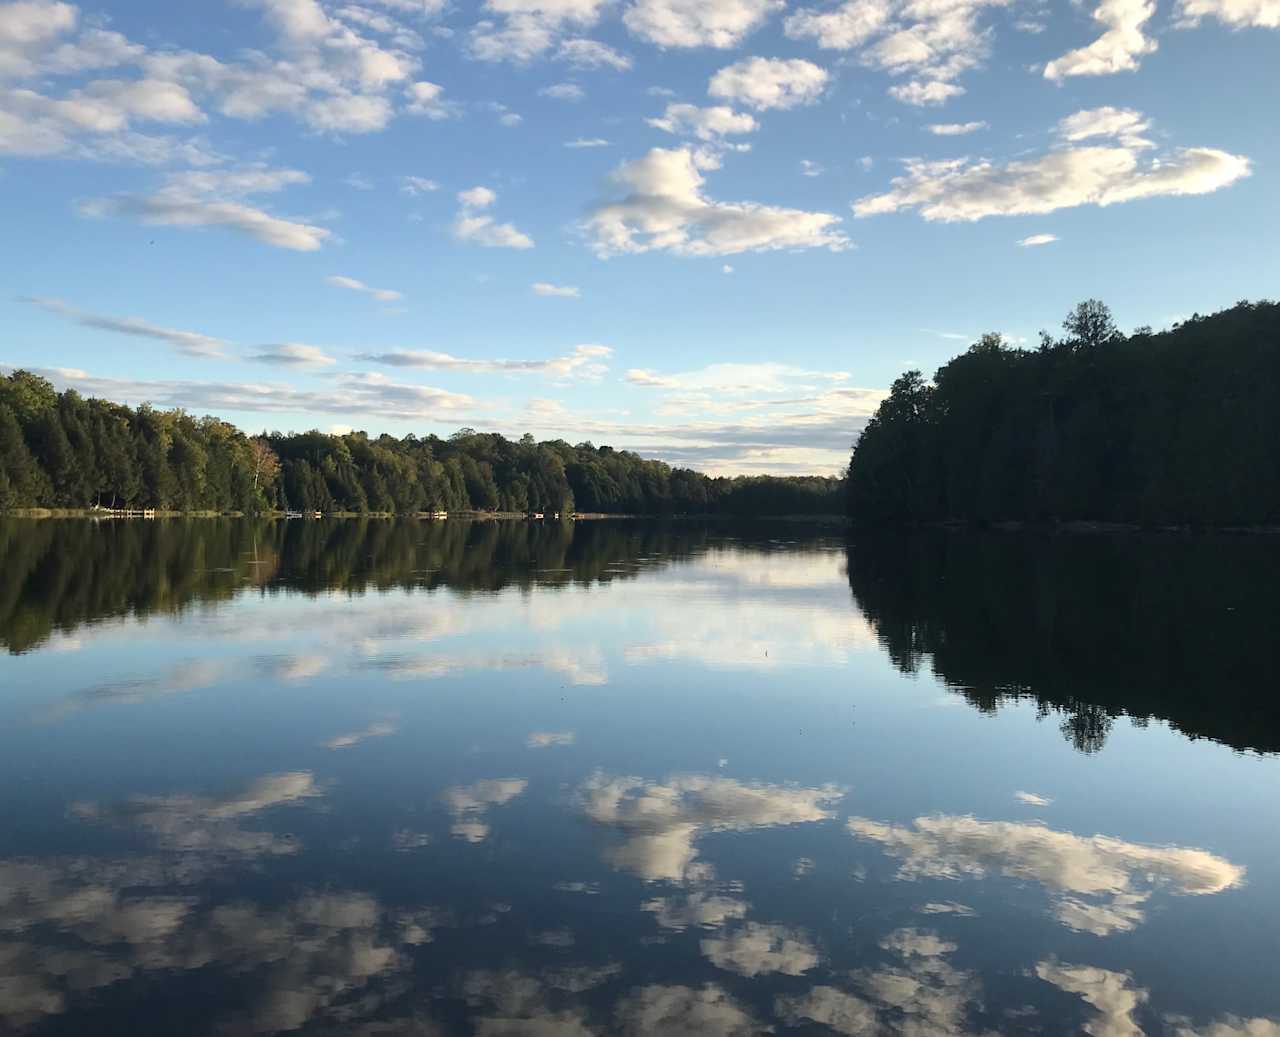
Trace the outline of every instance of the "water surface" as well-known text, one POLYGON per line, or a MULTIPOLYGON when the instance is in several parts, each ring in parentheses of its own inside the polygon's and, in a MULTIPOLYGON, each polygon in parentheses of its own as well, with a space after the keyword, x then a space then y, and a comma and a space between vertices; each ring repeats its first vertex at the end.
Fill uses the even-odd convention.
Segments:
POLYGON ((1280 549, 1272 540, 934 535, 854 541, 797 526, 208 521, 192 522, 0 521, 0 1032, 28 1034, 936 1034, 1280 1034, 1280 713, 1275 639, 1280 549))

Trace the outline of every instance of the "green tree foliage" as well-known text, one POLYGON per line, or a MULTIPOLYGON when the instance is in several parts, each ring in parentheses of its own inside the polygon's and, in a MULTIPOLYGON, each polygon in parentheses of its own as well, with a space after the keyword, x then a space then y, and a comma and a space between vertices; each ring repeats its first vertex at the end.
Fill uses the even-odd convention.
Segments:
POLYGON ((793 515, 839 513, 843 490, 841 480, 817 477, 785 478, 761 477, 714 478, 604 446, 537 441, 529 434, 515 441, 465 428, 446 439, 320 433, 246 435, 216 417, 195 418, 182 411, 161 412, 145 404, 136 410, 68 391, 59 395, 49 382, 26 371, 0 378, 0 507, 148 507, 183 511, 256 512, 277 508, 307 511, 394 514, 451 511, 563 514, 567 513, 793 515))
POLYGON ((1196 316, 1160 334, 1145 328, 1123 336, 1103 303, 1089 299, 1067 315, 1061 340, 1044 334, 1038 350, 1017 349, 991 334, 939 369, 929 384, 915 371, 901 377, 855 444, 847 484, 849 514, 868 524, 1024 521, 1107 521, 1153 525, 1263 525, 1280 523, 1280 304, 1243 302, 1211 317, 1196 316))

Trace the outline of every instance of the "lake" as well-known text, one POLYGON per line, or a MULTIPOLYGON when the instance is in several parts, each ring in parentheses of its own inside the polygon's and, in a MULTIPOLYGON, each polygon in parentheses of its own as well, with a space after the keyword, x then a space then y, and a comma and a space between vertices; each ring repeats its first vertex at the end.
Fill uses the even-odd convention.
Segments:
POLYGON ((1280 541, 1260 538, 935 533, 846 540, 838 530, 779 524, 156 521, 0 520, 0 1032, 43 1035, 436 1034, 1153 1034, 1266 1037, 1280 1032, 1280 541))

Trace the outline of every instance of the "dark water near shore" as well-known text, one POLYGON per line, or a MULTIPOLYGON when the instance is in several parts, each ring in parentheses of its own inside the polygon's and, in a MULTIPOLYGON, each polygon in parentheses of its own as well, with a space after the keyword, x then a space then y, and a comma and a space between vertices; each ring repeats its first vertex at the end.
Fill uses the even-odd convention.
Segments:
POLYGON ((798 526, 359 522, 117 522, 0 520, 0 1032, 24 1034, 902 1034, 1280 1035, 1280 542, 1264 539, 936 534, 854 541, 798 526))

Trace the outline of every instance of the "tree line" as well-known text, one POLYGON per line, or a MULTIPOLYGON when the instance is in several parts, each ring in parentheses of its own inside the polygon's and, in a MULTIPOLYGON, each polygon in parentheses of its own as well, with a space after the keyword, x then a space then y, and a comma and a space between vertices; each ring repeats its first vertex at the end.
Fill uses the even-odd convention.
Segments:
POLYGON ((846 482, 848 514, 866 524, 1028 521, 1104 521, 1144 525, 1268 525, 1280 523, 1280 304, 1243 302, 1211 316, 1194 316, 1161 333, 1142 327, 1129 336, 1119 332, 1105 304, 1089 299, 1068 314, 1061 338, 1042 333, 1038 348, 1017 348, 991 333, 938 370, 929 384, 917 369, 900 376, 855 445, 846 482))
POLYGON ((59 394, 47 380, 20 369, 0 379, 0 508, 154 508, 162 510, 258 513, 275 510, 407 514, 444 511, 531 513, 735 514, 740 515, 835 514, 842 510, 842 480, 820 477, 714 477, 594 443, 538 442, 529 434, 514 442, 500 435, 464 429, 447 438, 311 432, 249 436, 221 419, 83 397, 71 389, 59 394))

